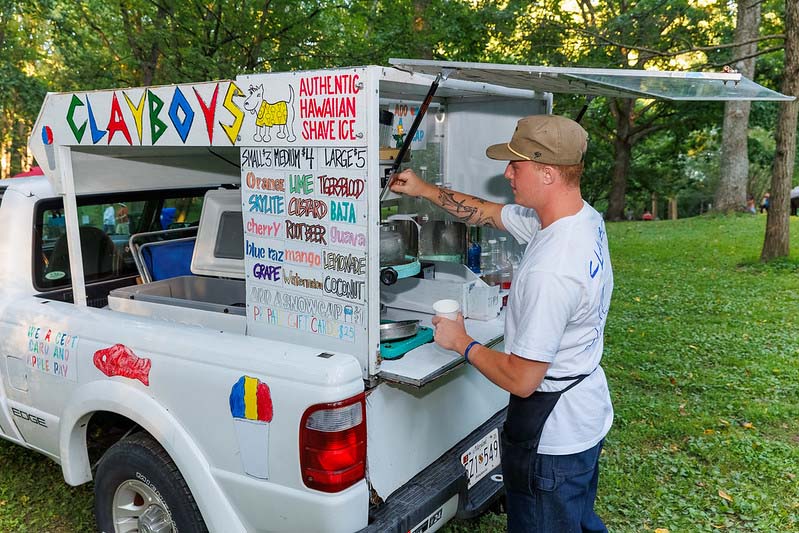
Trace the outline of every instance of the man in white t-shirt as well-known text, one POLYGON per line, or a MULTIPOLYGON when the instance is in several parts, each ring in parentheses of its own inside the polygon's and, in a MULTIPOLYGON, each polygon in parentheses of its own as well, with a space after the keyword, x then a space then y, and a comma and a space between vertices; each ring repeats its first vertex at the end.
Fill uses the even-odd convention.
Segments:
POLYGON ((509 162, 504 173, 514 191, 515 204, 502 205, 423 182, 411 169, 397 175, 391 187, 392 191, 430 200, 464 222, 489 226, 507 231, 527 247, 512 284, 505 322, 505 353, 481 346, 468 335, 461 315, 456 321, 434 317, 436 343, 459 353, 490 380, 511 393, 502 439, 502 462, 509 532, 598 532, 607 530, 593 509, 598 479, 598 461, 604 439, 612 424, 613 411, 605 375, 599 364, 603 353, 603 335, 613 287, 613 278, 603 217, 581 198, 580 183, 588 135, 579 124, 562 116, 538 115, 521 118, 509 143, 491 146, 485 151, 490 158, 509 162))
POLYGON ((113 205, 108 205, 105 209, 103 213, 103 222, 104 230, 106 234, 110 234, 114 233, 116 219, 115 214, 115 210, 113 205))

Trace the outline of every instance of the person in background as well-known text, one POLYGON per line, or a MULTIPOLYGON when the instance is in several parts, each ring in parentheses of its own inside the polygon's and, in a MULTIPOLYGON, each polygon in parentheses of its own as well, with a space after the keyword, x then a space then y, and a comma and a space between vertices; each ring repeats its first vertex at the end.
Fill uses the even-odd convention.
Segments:
POLYGON ((105 234, 110 234, 114 233, 115 227, 115 210, 113 205, 108 205, 105 209, 103 213, 103 226, 105 234))
POLYGON ((176 216, 177 210, 175 207, 163 207, 161 212, 160 221, 162 229, 165 230, 169 229, 174 221, 176 216))
POLYGON ((770 193, 766 192, 763 197, 761 201, 760 208, 760 213, 768 212, 768 211, 770 204, 770 193))
POLYGON ((119 207, 116 212, 116 234, 129 234, 129 218, 128 209, 125 203, 118 203, 119 207))
POLYGON ((754 197, 750 196, 747 198, 746 211, 751 213, 752 214, 756 214, 755 202, 754 197))
POLYGON ((642 220, 646 221, 650 221, 653 220, 653 216, 651 212, 647 209, 646 209, 643 214, 642 216, 642 220))
POLYGON ((604 439, 612 424, 613 412, 606 376, 600 365, 604 347, 603 334, 614 283, 603 217, 581 198, 580 182, 588 135, 579 124, 562 116, 538 115, 520 119, 510 142, 488 147, 487 157, 508 162, 504 174, 510 184, 516 204, 503 205, 427 183, 409 169, 393 177, 391 191, 429 200, 467 224, 489 226, 508 231, 519 241, 528 245, 511 288, 505 320, 505 352, 500 352, 478 344, 467 332, 462 314, 456 321, 434 316, 435 340, 443 348, 456 351, 491 381, 511 394, 501 440, 501 454, 509 533, 546 533, 599 532, 608 531, 594 509, 599 471, 599 458, 604 439))

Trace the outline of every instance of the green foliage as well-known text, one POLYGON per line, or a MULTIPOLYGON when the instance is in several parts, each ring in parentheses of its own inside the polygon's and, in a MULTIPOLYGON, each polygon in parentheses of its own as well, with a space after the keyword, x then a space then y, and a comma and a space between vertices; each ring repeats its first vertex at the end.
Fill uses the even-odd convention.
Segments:
POLYGON ((82 88, 187 82, 234 77, 241 72, 304 69, 338 65, 350 42, 349 37, 360 28, 357 19, 350 21, 346 4, 330 1, 309 1, 235 2, 228 0, 205 2, 193 0, 187 2, 135 0, 92 0, 76 3, 50 0, 41 13, 48 15, 55 47, 61 57, 57 80, 63 88, 82 88))
MULTIPOLYGON (((321 68, 365 64, 386 64, 391 56, 569 66, 688 69, 715 68, 731 60, 731 49, 711 46, 730 42, 735 18, 735 4, 715 2, 645 0, 637 2, 602 2, 545 0, 533 3, 520 0, 273 0, 268 2, 221 0, 86 0, 79 2, 40 0, 22 5, 11 0, 0 0, 0 111, 5 110, 5 122, 0 125, 0 135, 21 151, 45 90, 68 91, 231 78, 241 73, 321 68), (21 134, 12 125, 22 123, 21 134)), ((705 104, 685 106, 637 101, 632 124, 644 131, 635 138, 628 180, 628 197, 633 208, 643 205, 651 195, 705 196, 678 159, 688 133, 720 123, 722 106, 705 104)), ((583 121, 593 140, 587 168, 587 198, 601 204, 607 201, 615 156, 613 145, 618 125, 605 98, 596 99, 583 121)), ((758 81, 778 89, 782 74, 783 51, 775 50, 758 59, 758 81)), ((782 33, 783 1, 768 0, 763 3, 762 35, 782 33)), ((754 104, 752 124, 773 132, 776 118, 776 104, 754 104)), ((555 112, 574 117, 585 102, 581 96, 557 96, 555 112)), ((752 156, 760 161, 772 156, 762 144, 753 144, 752 156)), ((772 46, 779 41, 764 41, 762 47, 772 46)), ((752 174, 762 176, 762 164, 752 174)))
POLYGON ((37 21, 24 12, 20 3, 8 0, 0 0, 0 149, 11 149, 15 157, 11 158, 11 172, 18 172, 25 157, 23 147, 45 92, 44 85, 34 74, 34 60, 37 54, 36 50, 42 43, 42 37, 35 30, 37 21))
MULTIPOLYGON (((613 1, 603 2, 546 0, 538 3, 509 2, 507 10, 513 11, 515 23, 501 28, 491 45, 496 57, 512 62, 565 66, 569 65, 641 69, 699 70, 717 70, 734 60, 732 47, 722 46, 731 43, 737 7, 734 3, 648 0, 635 2, 613 1)), ((691 130, 704 129, 721 122, 723 107, 718 104, 698 104, 684 105, 638 100, 630 116, 614 116, 612 102, 599 98, 584 122, 592 138, 591 150, 600 154, 600 159, 590 157, 586 174, 591 176, 586 196, 603 205, 615 197, 609 216, 620 216, 619 195, 624 188, 628 206, 639 212, 652 196, 691 197, 692 208, 683 212, 693 215, 707 194, 702 183, 695 183, 678 163, 682 141, 691 130), (626 169, 626 187, 617 182, 616 194, 611 194, 611 178, 614 165, 626 169)), ((764 2, 763 33, 770 35, 782 32, 782 6, 778 1, 764 2)), ((771 70, 762 79, 772 87, 781 73, 782 51, 776 50, 763 57, 771 70)), ((777 105, 760 106, 757 117, 768 130, 774 130, 777 105)), ((556 112, 574 116, 580 107, 575 98, 561 97, 556 112)), ((752 170, 758 184, 762 179, 761 166, 752 170)), ((762 47, 778 45, 779 39, 763 40, 762 47)))

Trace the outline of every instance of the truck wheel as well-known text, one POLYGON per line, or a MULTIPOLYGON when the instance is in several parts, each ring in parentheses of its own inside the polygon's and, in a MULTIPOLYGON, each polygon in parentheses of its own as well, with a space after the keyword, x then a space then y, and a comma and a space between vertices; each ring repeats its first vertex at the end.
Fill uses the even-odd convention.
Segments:
POLYGON ((95 477, 95 514, 98 530, 105 533, 207 533, 207 529, 192 495, 183 477, 165 450, 148 434, 141 432, 126 437, 109 448, 100 460, 95 477))

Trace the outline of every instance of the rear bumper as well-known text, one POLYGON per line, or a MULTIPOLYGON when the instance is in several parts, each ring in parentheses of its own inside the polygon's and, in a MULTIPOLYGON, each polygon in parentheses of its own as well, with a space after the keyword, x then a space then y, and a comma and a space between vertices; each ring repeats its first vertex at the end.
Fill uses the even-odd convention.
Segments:
POLYGON ((496 474, 501 474, 501 467, 497 467, 468 490, 466 473, 460 461, 461 455, 494 428, 501 428, 506 416, 506 409, 502 409, 491 418, 404 485, 391 494, 383 504, 370 509, 369 525, 360 532, 386 532, 407 533, 430 517, 435 517, 437 513, 453 496, 458 495, 456 518, 471 518, 485 511, 504 491, 503 482, 492 479, 496 474))

